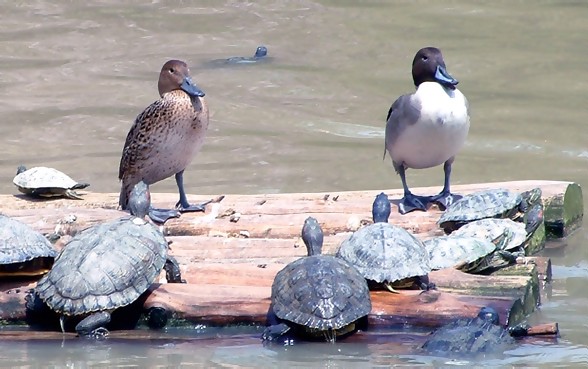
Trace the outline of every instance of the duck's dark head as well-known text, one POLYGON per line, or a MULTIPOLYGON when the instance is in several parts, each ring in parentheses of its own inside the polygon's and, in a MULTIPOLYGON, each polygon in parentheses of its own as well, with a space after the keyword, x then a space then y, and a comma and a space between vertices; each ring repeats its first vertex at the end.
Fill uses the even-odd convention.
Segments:
POLYGON ((185 62, 178 60, 169 60, 163 65, 158 82, 158 88, 160 96, 172 91, 181 89, 182 90, 192 97, 201 97, 206 96, 204 92, 192 82, 189 69, 185 62))
POLYGON ((322 251, 323 239, 323 232, 320 225, 316 219, 312 217, 308 217, 305 221, 303 226, 301 235, 304 243, 305 243, 308 252, 308 256, 316 255, 320 255, 322 251))
POLYGON ((440 50, 434 47, 426 47, 419 50, 414 57, 412 65, 412 72, 414 84, 417 88, 422 82, 436 82, 450 89, 455 89, 455 87, 459 82, 447 72, 444 60, 440 50))
POLYGON ((383 222, 387 223, 391 212, 391 207, 387 194, 383 193, 378 194, 375 199, 373 203, 372 210, 372 214, 374 223, 383 222))
POLYGON ((258 58, 265 57, 267 54, 267 48, 264 46, 258 46, 255 53, 254 57, 258 58))
POLYGON ((496 310, 490 307, 482 307, 479 312, 478 314, 478 318, 496 325, 500 324, 499 323, 499 315, 496 310))

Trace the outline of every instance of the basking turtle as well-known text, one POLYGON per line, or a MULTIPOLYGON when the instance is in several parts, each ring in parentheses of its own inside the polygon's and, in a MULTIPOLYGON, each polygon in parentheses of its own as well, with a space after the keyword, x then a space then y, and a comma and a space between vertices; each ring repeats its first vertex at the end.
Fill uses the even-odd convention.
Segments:
MULTIPOLYGON (((487 307, 483 307, 476 318, 469 318, 459 319, 437 329, 427 340, 423 345, 422 348, 431 353, 441 354, 450 356, 457 354, 468 354, 472 355, 503 351, 513 344, 515 341, 508 330, 499 325, 499 318, 498 314, 494 309, 487 307)), ((517 327, 516 332, 520 329, 526 329, 517 327)))
POLYGON ((57 252, 53 247, 47 238, 27 225, 19 221, 4 215, 0 215, 0 277, 19 277, 38 276, 47 273, 53 264, 57 252))
POLYGON ((370 281, 380 284, 392 292, 396 292, 394 288, 407 288, 415 285, 423 289, 427 289, 434 286, 428 284, 428 274, 431 270, 429 263, 429 256, 423 243, 405 229, 388 223, 391 210, 390 203, 386 194, 380 193, 376 198, 373 204, 372 213, 374 223, 356 231, 340 245, 337 256, 355 266, 364 277, 370 281))
POLYGON ((446 233, 450 233, 455 230, 468 223, 477 220, 487 218, 509 218, 515 220, 519 220, 529 207, 541 201, 541 188, 536 188, 519 194, 505 189, 493 189, 476 192, 463 197, 448 207, 437 222, 446 233))
POLYGON ((481 238, 466 236, 455 236, 451 235, 432 238, 423 242, 428 252, 430 260, 430 266, 432 270, 438 270, 452 267, 465 272, 477 272, 479 268, 485 264, 485 260, 496 250, 496 245, 491 241, 481 238))
POLYGON ((37 197, 55 197, 64 196, 71 199, 83 199, 74 191, 77 189, 84 189, 90 185, 87 183, 78 183, 64 173, 53 168, 43 167, 35 167, 27 170, 25 166, 19 166, 16 175, 13 180, 20 192, 37 197))
POLYGON ((476 273, 488 268, 493 270, 516 263, 517 257, 525 257, 525 248, 538 226, 542 224, 542 213, 534 210, 541 205, 537 204, 533 206, 533 211, 528 213, 527 224, 520 222, 516 222, 510 219, 490 218, 474 221, 465 225, 452 233, 450 237, 473 237, 492 242, 502 236, 506 237, 503 241, 497 244, 497 249, 487 258, 485 258, 484 263, 477 268, 476 273))
POLYGON ((315 218, 309 217, 305 221, 302 231, 302 237, 309 255, 292 262, 277 273, 272 285, 271 306, 268 318, 271 325, 264 331, 262 338, 268 341, 275 341, 287 333, 301 338, 326 340, 332 342, 357 330, 356 322, 367 315, 371 309, 371 303, 369 291, 366 281, 353 266, 338 258, 328 255, 321 255, 323 239, 322 229, 315 218))
MULTIPOLYGON (((159 229, 143 219, 148 213, 150 205, 148 185, 141 181, 134 188, 131 194, 130 207, 132 216, 93 226, 78 233, 64 247, 56 259, 52 269, 38 282, 34 292, 50 309, 61 315, 60 323, 63 331, 65 316, 86 316, 74 327, 80 336, 103 337, 109 332, 103 326, 110 322, 110 312, 118 308, 131 304, 143 294, 159 275, 165 264, 168 282, 182 282, 177 262, 167 254, 168 244, 159 229)), ((36 308, 36 297, 32 296, 27 306, 30 310, 36 308)))

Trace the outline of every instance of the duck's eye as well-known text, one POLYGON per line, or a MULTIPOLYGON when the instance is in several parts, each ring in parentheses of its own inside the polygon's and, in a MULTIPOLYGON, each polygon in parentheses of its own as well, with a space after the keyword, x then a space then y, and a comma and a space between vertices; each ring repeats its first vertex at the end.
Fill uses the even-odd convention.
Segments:
POLYGON ((174 73, 175 71, 175 69, 174 68, 170 68, 169 71, 170 73, 174 73))
POLYGON ((426 56, 422 56, 422 60, 425 61, 429 60, 428 59, 428 57, 426 56))

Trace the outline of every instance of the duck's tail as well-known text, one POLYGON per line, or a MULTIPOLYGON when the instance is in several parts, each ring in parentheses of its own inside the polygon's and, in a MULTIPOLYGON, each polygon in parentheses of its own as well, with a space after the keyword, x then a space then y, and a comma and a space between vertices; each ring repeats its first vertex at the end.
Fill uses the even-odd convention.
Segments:
POLYGON ((127 182, 123 179, 119 196, 119 205, 122 211, 123 210, 128 210, 128 207, 129 197, 133 187, 134 187, 134 184, 127 182))

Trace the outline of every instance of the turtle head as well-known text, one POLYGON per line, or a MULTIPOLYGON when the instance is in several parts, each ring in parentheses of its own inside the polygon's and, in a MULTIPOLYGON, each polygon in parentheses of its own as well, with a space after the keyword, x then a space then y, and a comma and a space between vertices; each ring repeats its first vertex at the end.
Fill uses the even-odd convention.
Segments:
POLYGON ((267 48, 264 46, 258 46, 254 55, 254 57, 258 58, 265 57, 267 54, 267 48))
POLYGON ((320 255, 322 251, 323 239, 323 232, 320 225, 316 219, 312 217, 308 217, 305 221, 303 226, 301 235, 304 243, 305 243, 308 252, 308 256, 316 255, 320 255))
POLYGON ((496 325, 499 325, 499 316, 496 310, 490 307, 482 307, 479 312, 478 314, 478 318, 496 325))
POLYGON ((19 165, 21 166, 18 166, 16 174, 17 175, 26 171, 28 169, 23 165, 19 165))
POLYGON ((372 210, 372 214, 374 223, 381 222, 388 222, 389 217, 391 213, 391 207, 390 203, 386 194, 382 192, 382 193, 378 194, 375 199, 373 203, 372 210))
POLYGON ((139 181, 133 188, 130 194, 129 199, 129 209, 132 216, 143 219, 149 212, 151 204, 149 186, 143 181, 139 181))

